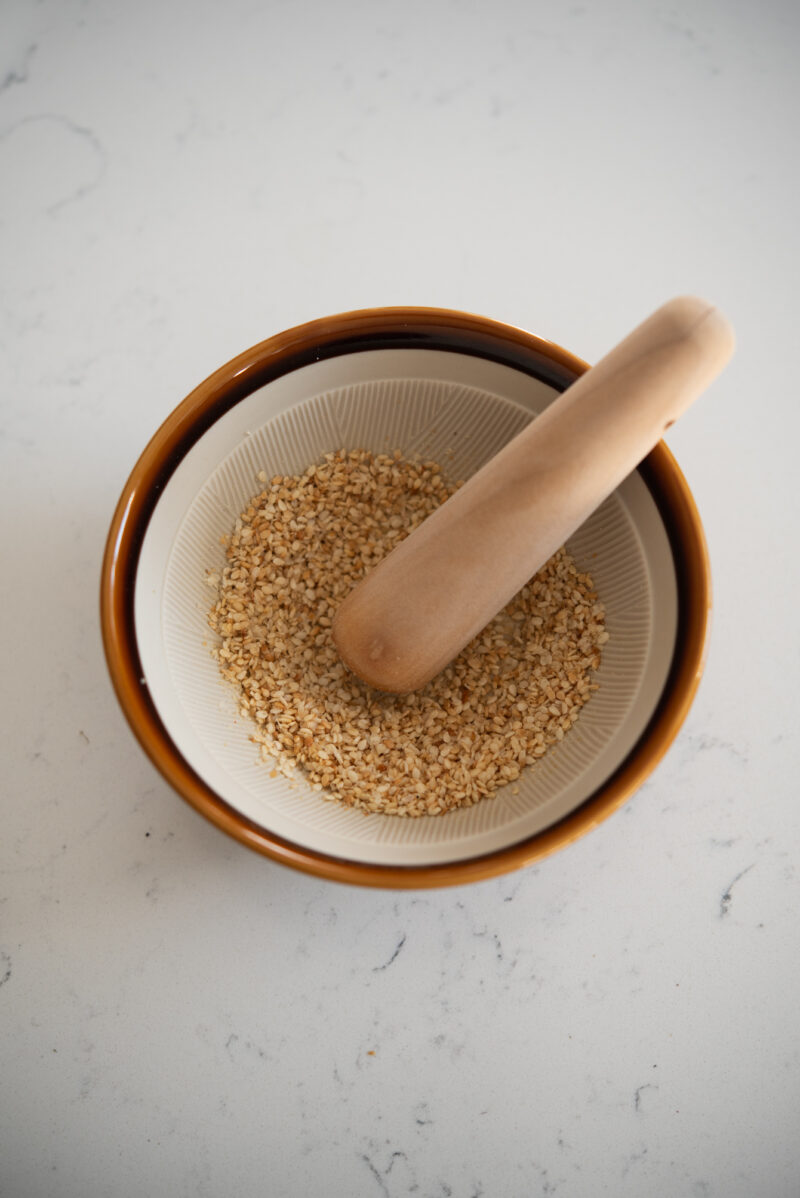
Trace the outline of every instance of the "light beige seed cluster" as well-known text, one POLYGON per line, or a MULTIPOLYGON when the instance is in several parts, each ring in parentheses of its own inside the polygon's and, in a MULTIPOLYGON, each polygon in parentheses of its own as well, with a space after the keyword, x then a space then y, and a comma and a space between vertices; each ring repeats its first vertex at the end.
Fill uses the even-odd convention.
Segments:
POLYGON ((289 777, 304 776, 314 789, 362 811, 409 816, 435 815, 474 803, 514 780, 564 736, 597 685, 592 681, 605 639, 604 612, 588 575, 579 573, 565 549, 561 549, 445 671, 421 690, 406 696, 386 695, 368 688, 343 667, 333 643, 331 627, 336 609, 355 584, 457 488, 445 481, 438 465, 360 451, 331 453, 299 477, 259 478, 266 485, 243 512, 229 541, 225 570, 208 577, 218 596, 208 620, 222 639, 216 651, 223 676, 238 687, 242 714, 252 718, 264 760, 289 777))

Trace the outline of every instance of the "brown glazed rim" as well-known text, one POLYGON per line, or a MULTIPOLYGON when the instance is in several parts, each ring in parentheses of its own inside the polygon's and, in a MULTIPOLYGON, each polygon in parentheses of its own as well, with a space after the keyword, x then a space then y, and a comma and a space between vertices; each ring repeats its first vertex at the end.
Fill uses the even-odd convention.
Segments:
POLYGON ((210 788, 181 755, 164 728, 141 675, 133 613, 133 600, 139 553, 147 524, 166 482, 190 448, 213 422, 247 395, 273 379, 309 363, 341 354, 384 348, 427 348, 477 355, 518 369, 562 390, 588 368, 586 363, 554 344, 517 328, 467 313, 423 307, 390 307, 355 311, 316 320, 281 333, 245 351, 206 379, 172 412, 147 445, 127 481, 114 514, 106 544, 101 577, 101 626, 106 659, 117 697, 136 737, 166 780, 190 804, 223 831, 258 852, 307 873, 344 883, 393 888, 421 888, 471 883, 530 865, 579 838, 617 810, 644 782, 670 747, 691 707, 703 670, 707 649, 711 595, 709 558, 699 515, 685 479, 664 442, 659 443, 638 469, 657 504, 671 544, 678 582, 679 614, 675 653, 663 694, 646 730, 622 764, 579 807, 547 829, 520 842, 485 855, 439 865, 401 866, 362 863, 323 854, 275 835, 246 818, 210 788))

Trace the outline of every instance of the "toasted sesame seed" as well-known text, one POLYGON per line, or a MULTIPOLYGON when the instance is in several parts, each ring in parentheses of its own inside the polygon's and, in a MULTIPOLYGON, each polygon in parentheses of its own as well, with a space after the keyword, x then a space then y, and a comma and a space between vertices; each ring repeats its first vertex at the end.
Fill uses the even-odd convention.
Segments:
POLYGON ((560 549, 452 664, 419 692, 399 697, 371 690, 346 670, 334 646, 331 625, 336 609, 357 582, 458 488, 445 481, 439 465, 359 450, 330 453, 298 477, 276 476, 245 508, 226 543, 228 565, 207 575, 217 597, 208 621, 222 640, 214 651, 223 677, 237 688, 242 717, 252 722, 252 739, 273 776, 304 777, 314 791, 364 812, 418 818, 472 805, 517 779, 567 734, 598 684, 592 680, 608 637, 602 607, 589 574, 579 572, 566 549, 560 549))

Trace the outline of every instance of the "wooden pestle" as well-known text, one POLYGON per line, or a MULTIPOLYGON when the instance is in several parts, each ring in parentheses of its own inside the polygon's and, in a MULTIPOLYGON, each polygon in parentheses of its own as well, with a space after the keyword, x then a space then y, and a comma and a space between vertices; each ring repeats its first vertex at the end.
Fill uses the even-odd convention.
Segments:
POLYGON ((385 692, 406 693, 421 687, 443 669, 494 616, 657 444, 662 435, 722 370, 733 352, 734 338, 730 324, 712 305, 693 297, 677 297, 660 308, 561 395, 398 546, 345 598, 332 623, 334 640, 343 662, 366 683, 385 692))

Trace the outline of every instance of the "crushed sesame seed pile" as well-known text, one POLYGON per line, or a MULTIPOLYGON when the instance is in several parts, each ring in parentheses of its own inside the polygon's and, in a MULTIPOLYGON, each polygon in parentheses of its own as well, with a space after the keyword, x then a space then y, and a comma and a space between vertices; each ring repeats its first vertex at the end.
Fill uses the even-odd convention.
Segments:
POLYGON ((419 692, 403 696, 387 695, 368 688, 342 665, 331 636, 334 612, 355 584, 455 490, 437 464, 359 451, 330 453, 298 477, 258 477, 264 485, 238 520, 229 541, 225 568, 208 576, 218 595, 208 620, 221 639, 215 651, 223 677, 237 686, 241 712, 254 721, 253 737, 266 763, 355 809, 407 817, 434 815, 471 805, 517 779, 524 767, 535 764, 570 728, 597 685, 592 680, 605 640, 604 611, 588 575, 579 573, 569 554, 561 548, 453 663, 419 692))

